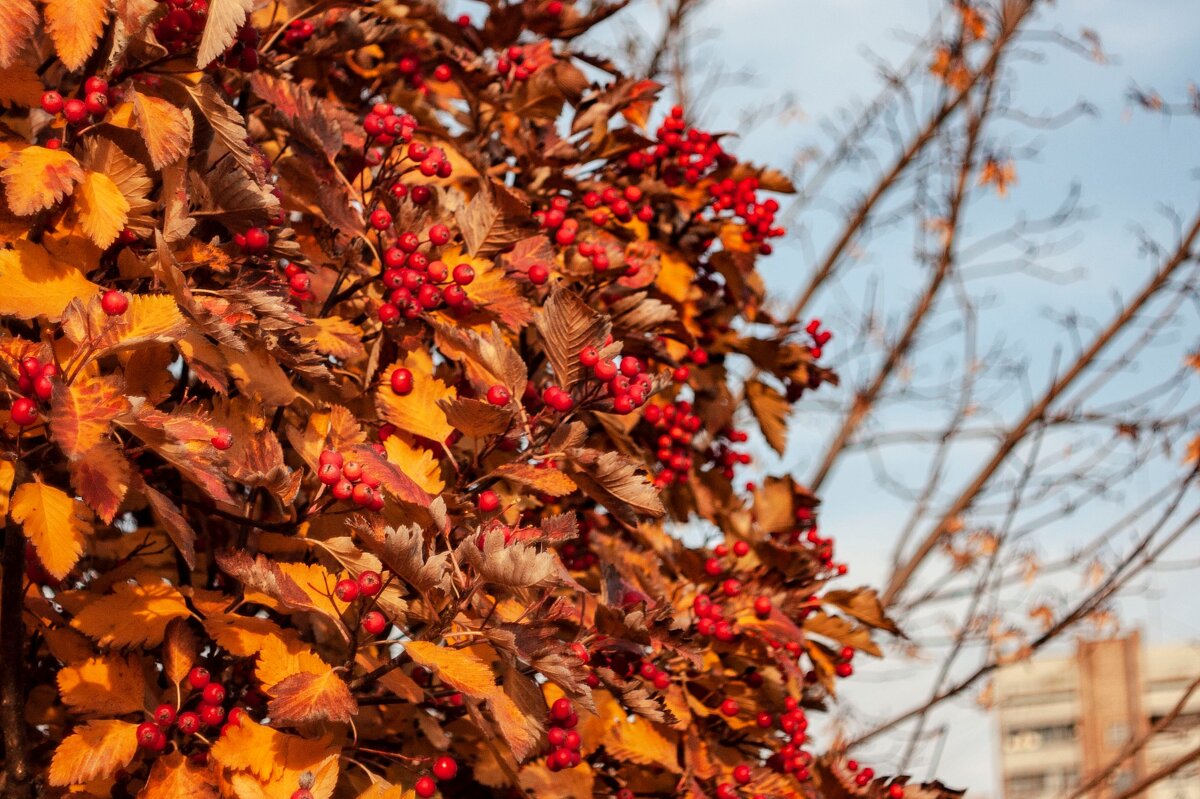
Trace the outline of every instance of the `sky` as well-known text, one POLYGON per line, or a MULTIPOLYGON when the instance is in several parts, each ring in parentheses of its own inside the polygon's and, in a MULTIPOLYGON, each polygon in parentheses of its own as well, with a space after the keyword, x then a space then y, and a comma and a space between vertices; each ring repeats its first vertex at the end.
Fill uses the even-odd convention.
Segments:
MULTIPOLYGON (((1062 285, 1007 278, 996 283, 987 336, 1005 336, 1034 379, 1049 379, 1053 347, 1064 339, 1053 313, 1072 307, 1086 318, 1101 319, 1145 277, 1148 263, 1139 253, 1135 231, 1145 229, 1161 240, 1171 238, 1163 207, 1190 214, 1197 206, 1200 159, 1196 119, 1166 119, 1130 109, 1126 94, 1132 85, 1155 88, 1169 99, 1185 99, 1191 82, 1200 80, 1200 3, 1195 0, 1057 0, 1029 27, 1076 36, 1084 26, 1097 32, 1111 60, 1102 65, 1046 46, 1044 62, 1017 62, 1014 105, 1033 113, 1056 111, 1085 100, 1096 112, 1042 137, 1014 133, 1000 144, 1037 147, 1007 199, 986 201, 974 213, 975 235, 1025 210, 1032 215, 1052 211, 1075 182, 1090 215, 1078 240, 1052 263, 1083 277, 1062 285)), ((869 101, 880 84, 876 61, 900 62, 943 4, 929 0, 710 0, 689 30, 689 46, 697 65, 720 64, 738 80, 706 81, 692 111, 709 130, 734 132, 728 147, 743 159, 786 167, 806 145, 829 143, 822 124, 869 101), (799 112, 747 127, 741 112, 781 101, 790 97, 799 112)), ((851 564, 852 584, 880 584, 885 578, 890 541, 884 539, 902 507, 880 490, 874 472, 863 458, 848 458, 822 488, 822 530, 838 539, 838 557, 851 564)), ((935 717, 951 731, 943 749, 918 760, 911 773, 968 789, 973 797, 1000 797, 995 721, 967 696, 935 717)), ((935 662, 860 661, 855 678, 842 682, 843 705, 834 707, 832 717, 867 723, 906 708, 926 693, 935 662)), ((1194 571, 1152 574, 1145 595, 1120 603, 1122 625, 1140 628, 1151 641, 1200 641, 1200 620, 1194 612, 1194 571)), ((762 267, 771 297, 787 302, 805 281, 814 256, 837 230, 837 207, 816 203, 799 220, 805 237, 783 240, 762 267)), ((908 261, 908 242, 898 256, 877 241, 862 272, 877 277, 889 307, 906 307, 922 275, 908 261)), ((1124 498, 1076 517, 1047 544, 1047 557, 1084 540, 1162 474, 1151 472, 1134 480, 1124 498)), ((610 23, 615 38, 596 37, 588 46, 601 53, 621 33, 652 37, 660 29, 665 0, 636 0, 610 23)), ((782 459, 764 452, 767 470, 805 476, 825 431, 802 421, 782 459)), ((832 324, 853 317, 864 279, 851 275, 840 289, 818 293, 811 308, 832 324)), ((1181 346, 1200 344, 1194 308, 1185 328, 1175 333, 1176 346, 1149 351, 1141 368, 1149 374, 1176 367, 1181 346)), ((869 187, 869 171, 830 181, 829 192, 843 200, 869 187)), ((828 362, 838 366, 845 338, 837 336, 825 349, 828 362)), ((896 747, 882 746, 864 752, 886 762, 896 747)), ((483 10, 478 3, 455 4, 476 15, 483 10)), ((816 736, 830 736, 829 725, 816 725, 816 736)), ((1187 543, 1193 556, 1200 552, 1194 534, 1187 543)), ((1162 468, 1178 468, 1178 458, 1166 461, 1162 468)), ((911 421, 889 416, 888 424, 911 421)))

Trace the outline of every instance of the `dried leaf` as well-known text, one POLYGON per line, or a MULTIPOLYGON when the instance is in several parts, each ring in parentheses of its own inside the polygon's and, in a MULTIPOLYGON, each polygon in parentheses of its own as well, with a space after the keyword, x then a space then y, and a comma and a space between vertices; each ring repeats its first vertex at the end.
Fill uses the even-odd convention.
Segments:
POLYGON ((552 466, 536 466, 524 463, 510 463, 497 468, 488 476, 505 479, 528 487, 540 492, 556 497, 564 496, 577 490, 578 485, 567 475, 552 466))
POLYGON ((206 67, 232 45, 239 29, 246 21, 248 14, 253 10, 253 0, 209 0, 207 20, 196 55, 197 66, 202 69, 206 67))
POLYGON ((504 185, 493 181, 486 184, 457 215, 457 222, 466 244, 467 252, 472 256, 490 256, 514 244, 529 235, 533 226, 529 206, 504 185))
POLYGON ((747 383, 745 389, 748 402, 768 443, 778 453, 782 455, 786 449, 787 439, 787 419, 790 412, 790 406, 784 396, 774 388, 758 380, 752 380, 747 383))
POLYGON ((7 68, 13 64, 17 56, 32 40, 32 35, 39 20, 37 10, 33 0, 10 0, 0 4, 0 68, 7 68))
POLYGON ((584 368, 579 361, 579 353, 586 346, 602 347, 606 338, 611 332, 611 323, 608 318, 598 313, 574 292, 567 289, 559 289, 554 292, 535 316, 534 322, 540 334, 559 386, 568 390, 584 376, 584 368))
POLYGON ((470 564, 488 583, 514 588, 535 586, 549 579, 557 570, 557 557, 549 552, 539 552, 535 547, 517 542, 506 542, 506 535, 498 530, 492 530, 464 539, 455 552, 460 561, 470 564))
POLYGON ((70 463, 71 483, 76 492, 101 520, 108 524, 112 522, 128 491, 131 477, 131 468, 129 462, 118 448, 111 441, 105 440, 97 443, 78 459, 70 463))
POLYGON ((199 639, 185 618, 175 618, 169 622, 164 632, 164 639, 162 647, 162 660, 164 673, 172 683, 179 685, 199 658, 200 644, 199 639))
POLYGON ((179 107, 167 100, 140 92, 134 92, 132 98, 126 98, 133 103, 134 118, 144 140, 154 168, 160 170, 185 156, 191 147, 193 132, 193 119, 189 109, 179 107))
POLYGON ((643 472, 644 465, 616 452, 601 452, 589 449, 574 449, 568 451, 566 464, 570 475, 583 491, 627 523, 636 524, 639 516, 662 517, 665 512, 657 491, 643 472))

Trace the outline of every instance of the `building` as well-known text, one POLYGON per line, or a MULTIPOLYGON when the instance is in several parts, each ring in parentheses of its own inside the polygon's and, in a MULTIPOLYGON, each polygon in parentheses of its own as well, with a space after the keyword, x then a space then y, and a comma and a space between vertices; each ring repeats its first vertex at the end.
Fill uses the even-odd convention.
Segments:
MULTIPOLYGON (((1079 643, 1074 656, 1036 659, 1000 669, 996 678, 995 693, 1001 751, 1001 772, 1006 799, 1067 799, 1089 776, 1105 769, 1130 742, 1144 736, 1176 707, 1200 672, 1200 644, 1143 647, 1136 632, 1124 638, 1079 643)), ((1154 734, 1139 754, 1125 762, 1109 779, 1088 794, 1088 799, 1115 797, 1161 767, 1200 745, 1200 693, 1197 689, 1175 719, 1154 734)), ((1141 795, 1143 799, 1200 799, 1200 761, 1194 760, 1174 775, 1153 785, 1141 795)))

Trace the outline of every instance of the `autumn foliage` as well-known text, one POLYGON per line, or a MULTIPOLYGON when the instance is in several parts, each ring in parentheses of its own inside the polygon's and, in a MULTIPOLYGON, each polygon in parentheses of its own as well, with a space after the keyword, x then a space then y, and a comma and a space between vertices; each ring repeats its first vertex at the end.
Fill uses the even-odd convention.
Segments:
MULTIPOLYGON (((263 0, 6 0, 0 5, 1 361, 5 383, 3 610, 4 795, 185 797, 632 796, 905 796, 904 780, 879 777, 808 742, 806 714, 822 707, 859 650, 877 656, 871 628, 892 629, 872 591, 827 587, 845 569, 816 525, 816 499, 785 475, 746 484, 752 432, 782 452, 793 405, 832 377, 818 362, 829 334, 816 322, 793 329, 766 315, 756 261, 770 252, 783 176, 736 159, 729 138, 692 128, 685 110, 657 105, 660 88, 576 47, 576 39, 624 4, 495 3, 483 18, 447 19, 432 3, 263 0)), ((939 796, 941 786, 907 786, 908 796, 939 796)))

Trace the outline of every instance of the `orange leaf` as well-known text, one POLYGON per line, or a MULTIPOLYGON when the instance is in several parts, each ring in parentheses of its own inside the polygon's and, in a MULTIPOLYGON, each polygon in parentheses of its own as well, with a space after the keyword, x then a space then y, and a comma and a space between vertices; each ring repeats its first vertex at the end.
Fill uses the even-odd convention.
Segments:
POLYGON ((255 669, 256 676, 268 695, 274 695, 271 688, 288 677, 301 672, 321 673, 332 668, 307 646, 292 635, 285 639, 281 634, 269 634, 263 638, 258 647, 258 659, 255 669))
POLYGON ((140 659, 133 655, 110 654, 105 656, 91 658, 77 665, 68 665, 61 669, 57 676, 57 683, 63 703, 80 713, 92 713, 112 715, 141 712, 144 706, 145 681, 140 659))
POLYGON ((195 765, 183 756, 179 750, 156 758, 144 785, 138 795, 139 799, 177 799, 182 796, 191 799, 218 799, 219 792, 210 768, 195 765))
POLYGON ((408 353, 405 358, 389 367, 382 376, 381 385, 376 393, 376 408, 385 419, 406 432, 429 439, 441 444, 453 431, 437 401, 450 397, 457 397, 457 390, 433 376, 433 366, 430 354, 426 349, 417 349, 408 353), (400 395, 391 390, 391 375, 394 370, 401 367, 409 369, 413 376, 413 390, 405 395, 400 395))
POLYGON ((101 172, 87 171, 75 196, 75 205, 83 231, 98 247, 105 249, 113 243, 127 222, 130 204, 113 180, 107 175, 101 172))
POLYGON ((59 787, 85 783, 98 778, 106 778, 130 763, 137 752, 136 724, 117 720, 90 721, 79 727, 56 748, 49 772, 48 781, 50 785, 59 787))
POLYGON ((25 240, 17 240, 11 250, 0 250, 0 315, 29 319, 40 316, 56 322, 75 298, 87 299, 99 292, 100 287, 88 280, 80 270, 57 259, 52 260, 50 254, 42 247, 25 240))
MULTIPOLYGON (((317 799, 329 796, 333 786, 328 774, 330 758, 334 762, 332 777, 336 781, 336 762, 339 750, 328 736, 317 739, 309 739, 283 733, 243 717, 239 725, 229 728, 210 749, 210 756, 222 767, 252 777, 259 787, 275 786, 281 789, 267 794, 285 799, 295 791, 302 773, 310 770, 317 778, 312 790, 317 799), (327 789, 319 790, 317 786, 327 784, 327 789)), ((236 796, 247 795, 239 791, 236 796)))
POLYGON ((491 667, 469 651, 450 649, 425 641, 410 641, 405 644, 405 650, 414 662, 431 670, 444 682, 458 691, 476 698, 486 698, 496 691, 495 675, 491 667))
POLYGON ((305 671, 291 675, 275 685, 272 690, 274 698, 268 705, 268 712, 272 719, 284 724, 307 723, 327 720, 332 722, 347 723, 358 713, 358 707, 345 682, 332 669, 328 668, 321 674, 305 671))
POLYGON ((57 488, 36 481, 21 484, 13 494, 10 511, 13 519, 24 526, 25 535, 30 539, 43 566, 55 578, 62 579, 69 573, 82 554, 85 536, 91 532, 90 515, 85 506, 57 488))
POLYGON ((422 447, 416 447, 410 444, 397 435, 392 435, 384 443, 387 460, 413 479, 420 488, 432 496, 440 494, 446 487, 441 475, 441 467, 431 451, 422 447))
POLYGON ((168 584, 151 582, 142 584, 118 583, 111 594, 91 599, 71 622, 72 626, 105 646, 127 647, 132 646, 156 646, 162 641, 167 626, 172 619, 186 617, 191 614, 178 590, 168 584))
POLYGON ((45 0, 45 16, 47 29, 61 60, 70 72, 82 68, 95 48, 104 28, 108 15, 108 0, 45 0))
POLYGON ((6 187, 9 208, 17 215, 27 216, 51 207, 73 192, 76 183, 83 179, 83 171, 74 157, 66 150, 52 150, 44 147, 30 146, 10 154, 0 162, 0 176, 6 187))
POLYGON ((154 168, 160 170, 184 156, 190 148, 193 134, 193 119, 189 109, 179 107, 164 99, 140 93, 134 93, 132 99, 134 118, 145 142, 154 168))
POLYGON ((5 68, 11 65, 19 54, 32 40, 32 35, 38 22, 38 14, 33 0, 5 0, 0 6, 0 66, 5 68))
POLYGON ((81 458, 70 463, 71 483, 78 494, 97 514, 106 524, 111 523, 129 488, 131 469, 128 461, 114 444, 106 440, 91 447, 81 458))
POLYGON ((115 378, 92 377, 78 379, 69 385, 59 382, 55 382, 51 408, 50 427, 55 441, 71 459, 76 459, 101 442, 109 431, 110 422, 128 408, 128 402, 115 378))

